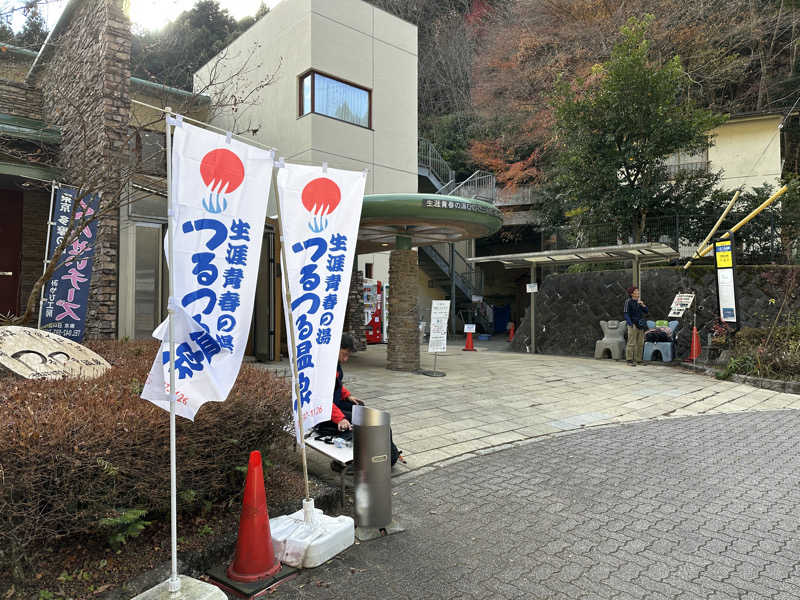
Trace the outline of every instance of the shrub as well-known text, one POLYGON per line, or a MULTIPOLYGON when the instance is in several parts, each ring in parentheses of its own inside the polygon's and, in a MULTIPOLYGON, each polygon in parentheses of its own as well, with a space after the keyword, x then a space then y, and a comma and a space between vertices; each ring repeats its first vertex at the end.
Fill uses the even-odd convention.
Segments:
MULTIPOLYGON (((113 365, 107 373, 93 380, 27 381, 8 376, 0 378, 0 568, 14 567, 21 574, 23 556, 29 563, 36 557, 36 549, 66 536, 97 535, 119 542, 137 534, 146 524, 143 517, 167 513, 169 509, 169 414, 138 397, 157 349, 156 342, 102 342, 89 344, 113 365)), ((194 423, 178 418, 177 431, 179 508, 190 512, 210 501, 219 501, 240 494, 242 477, 237 467, 246 464, 251 449, 265 450, 285 437, 280 430, 289 419, 288 386, 267 371, 245 364, 227 401, 203 405, 194 423)))
POLYGON ((771 328, 743 328, 737 335, 730 362, 727 369, 728 372, 764 378, 789 380, 800 379, 800 316, 796 314, 787 319, 787 325, 771 328))

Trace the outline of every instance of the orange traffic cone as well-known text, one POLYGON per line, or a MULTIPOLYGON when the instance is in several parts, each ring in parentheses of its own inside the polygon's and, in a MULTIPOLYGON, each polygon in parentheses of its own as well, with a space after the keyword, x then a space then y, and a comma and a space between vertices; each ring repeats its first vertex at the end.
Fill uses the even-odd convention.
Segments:
POLYGON ((510 327, 509 331, 508 342, 512 342, 515 334, 515 326, 514 322, 510 322, 510 327))
POLYGON ((270 531, 264 484, 261 455, 259 451, 253 451, 250 455, 244 493, 240 524, 234 561, 227 570, 227 576, 232 580, 238 582, 254 582, 275 575, 281 568, 280 562, 275 558, 270 531))
POLYGON ((700 355, 702 350, 698 331, 696 327, 693 327, 692 334, 691 344, 689 358, 691 360, 696 360, 700 355))
POLYGON ((467 332, 466 334, 466 338, 465 347, 461 350, 466 351, 476 351, 473 345, 473 336, 472 332, 467 332))

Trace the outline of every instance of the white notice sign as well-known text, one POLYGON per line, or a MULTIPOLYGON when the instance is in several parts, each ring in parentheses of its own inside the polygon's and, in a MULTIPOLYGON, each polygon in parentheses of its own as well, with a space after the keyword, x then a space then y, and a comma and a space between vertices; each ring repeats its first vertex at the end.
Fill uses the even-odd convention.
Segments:
POLYGON ((450 301, 444 300, 433 300, 431 307, 431 316, 428 353, 442 353, 446 352, 447 335, 447 329, 450 305, 450 301))
POLYGON ((474 324, 465 324, 464 327, 464 333, 475 333, 476 331, 476 325, 474 324))
POLYGON ((717 269, 718 295, 721 321, 737 323, 736 302, 734 287, 734 276, 732 268, 717 269))
POLYGON ((690 293, 678 293, 674 298, 668 317, 682 317, 685 311, 690 307, 694 300, 696 294, 690 293))

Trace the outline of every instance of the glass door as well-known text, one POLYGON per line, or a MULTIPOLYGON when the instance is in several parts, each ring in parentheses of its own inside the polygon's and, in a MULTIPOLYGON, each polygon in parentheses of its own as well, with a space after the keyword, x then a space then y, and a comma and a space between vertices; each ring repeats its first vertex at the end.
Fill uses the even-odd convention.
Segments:
POLYGON ((162 320, 162 290, 163 270, 162 225, 153 223, 136 223, 135 230, 134 313, 135 313, 134 334, 137 339, 149 338, 155 328, 162 320))

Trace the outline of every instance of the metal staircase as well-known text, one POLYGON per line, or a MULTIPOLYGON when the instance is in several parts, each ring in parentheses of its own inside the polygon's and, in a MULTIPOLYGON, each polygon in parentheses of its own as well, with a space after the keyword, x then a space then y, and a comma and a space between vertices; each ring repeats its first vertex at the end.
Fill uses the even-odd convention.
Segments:
MULTIPOLYGON (((450 296, 455 289, 455 298, 450 298, 457 312, 483 328, 484 332, 492 332, 492 325, 488 318, 488 304, 472 302, 472 297, 483 293, 483 272, 467 262, 463 255, 446 242, 437 245, 419 247, 420 266, 431 279, 429 286, 443 288, 450 296)), ((479 199, 493 204, 496 197, 496 183, 494 174, 484 171, 477 171, 461 182, 455 181, 455 172, 430 142, 420 138, 418 142, 418 174, 428 179, 435 188, 437 194, 479 199)))

